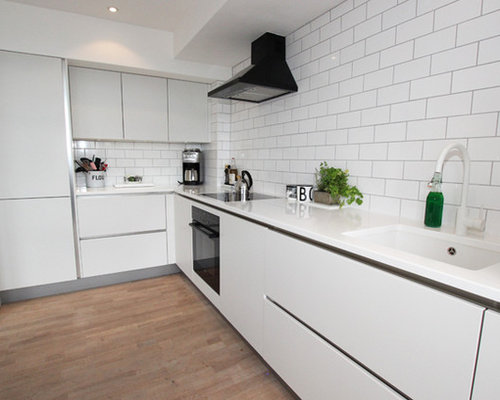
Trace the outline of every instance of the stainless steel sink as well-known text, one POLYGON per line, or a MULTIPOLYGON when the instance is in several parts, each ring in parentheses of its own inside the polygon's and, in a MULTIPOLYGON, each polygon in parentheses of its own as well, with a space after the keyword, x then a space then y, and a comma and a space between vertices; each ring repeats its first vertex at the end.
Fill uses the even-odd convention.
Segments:
POLYGON ((364 241, 427 258, 433 260, 472 270, 479 270, 500 263, 500 246, 495 244, 465 237, 404 225, 392 225, 376 228, 347 232, 344 235, 358 238, 364 241))

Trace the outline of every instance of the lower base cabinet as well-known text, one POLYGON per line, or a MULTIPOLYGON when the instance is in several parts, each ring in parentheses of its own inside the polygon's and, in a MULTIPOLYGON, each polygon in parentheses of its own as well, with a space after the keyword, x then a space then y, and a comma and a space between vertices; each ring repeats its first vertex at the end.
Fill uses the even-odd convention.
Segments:
POLYGON ((167 264, 167 240, 165 231, 154 233, 122 236, 82 240, 81 245, 82 267, 82 275, 85 277, 95 276, 151 267, 163 266, 167 264))
POLYGON ((267 300, 264 303, 264 345, 263 356, 268 363, 293 390, 303 400, 337 399, 342 400, 403 400, 401 396, 371 375, 333 347, 275 305, 267 300))
POLYGON ((73 280, 76 279, 75 251, 73 237, 71 206, 70 198, 45 198, 43 199, 30 199, 0 200, 0 290, 7 290, 73 280))
POLYGON ((500 399, 500 380, 497 378, 500 370, 500 313, 488 309, 485 314, 481 339, 479 350, 478 362, 473 390, 472 400, 496 400, 500 399))

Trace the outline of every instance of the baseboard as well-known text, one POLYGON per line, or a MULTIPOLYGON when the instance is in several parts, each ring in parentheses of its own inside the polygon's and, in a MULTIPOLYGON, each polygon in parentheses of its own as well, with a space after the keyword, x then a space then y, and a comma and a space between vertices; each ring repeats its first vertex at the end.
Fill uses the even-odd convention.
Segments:
POLYGON ((176 264, 169 264, 169 265, 117 273, 93 277, 83 278, 75 280, 69 281, 10 290, 0 291, 0 305, 20 301, 72 292, 134 281, 174 274, 180 271, 176 264))

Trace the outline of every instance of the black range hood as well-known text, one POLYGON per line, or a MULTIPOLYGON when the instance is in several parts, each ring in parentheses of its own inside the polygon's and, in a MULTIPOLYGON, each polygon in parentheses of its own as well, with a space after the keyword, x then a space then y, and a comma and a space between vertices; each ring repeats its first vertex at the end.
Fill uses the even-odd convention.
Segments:
POLYGON ((293 92, 297 92, 298 87, 288 66, 285 59, 285 37, 277 35, 268 32, 251 43, 251 66, 243 70, 227 82, 207 94, 211 97, 239 100, 249 102, 258 103, 278 97, 293 92))

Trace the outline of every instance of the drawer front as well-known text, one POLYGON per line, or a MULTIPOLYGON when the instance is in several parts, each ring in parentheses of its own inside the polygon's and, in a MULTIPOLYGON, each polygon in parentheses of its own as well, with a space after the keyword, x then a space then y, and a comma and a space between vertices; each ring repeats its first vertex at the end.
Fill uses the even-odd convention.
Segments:
POLYGON ((84 238, 107 235, 141 232, 166 229, 165 195, 115 195, 112 196, 78 197, 78 216, 80 237, 84 238))
POLYGON ((105 238, 81 240, 82 273, 84 277, 95 276, 125 271, 167 265, 167 255, 166 232, 158 232, 156 233, 144 234, 105 238))
POLYGON ((373 371, 413 399, 469 399, 481 320, 482 308, 462 300, 359 262, 275 232, 268 232, 266 243, 267 265, 265 283, 265 294, 373 371))
POLYGON ((370 374, 322 339, 273 304, 266 300, 264 304, 264 358, 271 366, 299 396, 302 400, 335 399, 364 400, 376 400, 403 399, 398 394, 370 374))

